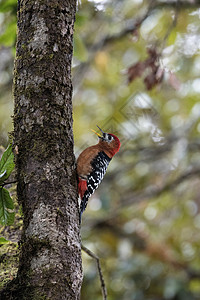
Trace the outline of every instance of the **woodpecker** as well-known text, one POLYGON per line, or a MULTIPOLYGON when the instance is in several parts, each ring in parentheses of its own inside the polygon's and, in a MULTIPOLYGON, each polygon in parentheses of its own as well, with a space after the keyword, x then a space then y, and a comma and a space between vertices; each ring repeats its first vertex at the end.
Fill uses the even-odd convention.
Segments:
POLYGON ((101 135, 93 130, 92 131, 99 137, 99 142, 95 145, 89 147, 84 150, 79 156, 77 160, 78 189, 79 194, 81 199, 80 212, 80 223, 81 221, 81 217, 83 212, 86 208, 89 198, 94 192, 98 187, 102 180, 106 172, 108 166, 112 158, 119 150, 121 145, 118 137, 113 134, 109 133, 105 133, 99 126, 97 126, 103 135, 101 135))

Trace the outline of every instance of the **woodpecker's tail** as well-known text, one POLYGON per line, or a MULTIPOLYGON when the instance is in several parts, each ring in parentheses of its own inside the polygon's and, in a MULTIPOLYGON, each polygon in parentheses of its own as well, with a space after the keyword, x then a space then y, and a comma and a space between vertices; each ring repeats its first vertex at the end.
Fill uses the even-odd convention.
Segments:
POLYGON ((91 194, 87 192, 86 191, 81 201, 80 210, 80 216, 79 214, 80 220, 80 224, 81 222, 81 218, 83 213, 87 206, 88 200, 91 194))

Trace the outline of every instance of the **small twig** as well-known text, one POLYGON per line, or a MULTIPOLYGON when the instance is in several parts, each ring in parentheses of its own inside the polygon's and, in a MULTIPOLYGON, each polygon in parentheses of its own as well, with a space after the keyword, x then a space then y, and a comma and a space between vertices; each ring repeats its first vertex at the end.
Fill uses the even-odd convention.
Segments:
POLYGON ((103 296, 103 300, 107 300, 107 292, 104 279, 103 276, 101 268, 100 261, 99 257, 97 256, 87 248, 85 246, 81 245, 81 249, 91 257, 96 260, 99 276, 101 284, 102 294, 103 296))
POLYGON ((176 27, 178 18, 179 6, 179 0, 177 0, 175 9, 175 13, 174 18, 172 23, 169 27, 163 39, 161 49, 164 48, 165 45, 167 40, 173 29, 174 28, 176 27))
POLYGON ((0 184, 1 188, 2 187, 9 184, 17 183, 17 180, 13 181, 7 182, 0 184))

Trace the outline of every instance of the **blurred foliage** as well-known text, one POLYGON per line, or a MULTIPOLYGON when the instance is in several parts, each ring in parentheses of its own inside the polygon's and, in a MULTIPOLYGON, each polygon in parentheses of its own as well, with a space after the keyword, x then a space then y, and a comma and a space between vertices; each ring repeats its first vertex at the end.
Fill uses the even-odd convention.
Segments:
POLYGON ((6 283, 13 279, 16 275, 18 266, 19 252, 18 243, 20 234, 22 230, 22 220, 21 216, 19 212, 19 208, 16 200, 16 196, 15 189, 13 188, 9 188, 11 193, 14 198, 14 202, 16 213, 15 219, 13 224, 10 226, 0 226, 0 281, 0 289, 4 287, 6 283))
MULTIPOLYGON (((200 128, 200 106, 199 102, 200 84, 200 5, 198 1, 180 1, 118 0, 90 1, 82 0, 78 7, 75 26, 73 71, 74 93, 74 123, 75 151, 76 157, 86 147, 96 142, 96 136, 89 130, 98 124, 102 129, 117 134, 122 142, 121 149, 110 165, 104 180, 90 201, 82 219, 82 243, 101 258, 101 262, 110 300, 158 300, 162 299, 179 300, 187 300, 200 299, 200 194, 199 190, 200 180, 200 142, 199 138, 200 128), (157 54, 153 63, 148 60, 152 48, 157 54), (156 83, 147 90, 147 83, 156 79, 156 83), (143 68, 141 73, 137 66, 143 68)), ((12 52, 12 42, 7 49, 5 43, 0 49, 0 69, 0 144, 7 144, 7 131, 11 130, 12 101, 11 96, 11 72, 13 63, 12 52)), ((82 300, 102 299, 101 291, 95 261, 83 253, 83 264, 85 276, 82 291, 82 300)), ((1 13, 5 21, 12 23, 12 9, 1 13)))
POLYGON ((17 4, 17 0, 0 0, 0 145, 7 146, 9 139, 8 134, 12 129, 12 121, 11 116, 13 113, 12 88, 12 76, 13 72, 14 50, 16 39, 17 4))
POLYGON ((10 182, 7 181, 15 167, 14 160, 14 155, 12 151, 12 146, 10 143, 9 145, 2 155, 0 162, 0 224, 4 225, 12 225, 14 221, 15 214, 14 209, 14 204, 12 199, 8 190, 3 187, 5 186, 9 186, 10 182))
MULTIPOLYGON (((86 47, 81 46, 79 55, 75 51, 73 75, 74 81, 74 135, 77 155, 87 146, 96 142, 96 136, 89 130, 98 124, 103 130, 116 133, 122 142, 121 150, 112 161, 104 180, 95 194, 90 200, 82 222, 82 243, 101 258, 102 266, 108 290, 109 299, 138 300, 149 299, 200 299, 200 282, 199 235, 200 221, 199 181, 200 167, 199 143, 200 121, 199 89, 200 83, 199 28, 200 8, 170 5, 168 1, 111 1, 82 1, 77 13, 75 33, 86 47), (160 76, 160 81, 148 90, 145 77, 154 70, 158 73, 154 76, 160 76), (149 55, 153 48, 158 54, 153 63, 149 55), (133 71, 134 80, 129 80, 131 66, 133 71)), ((95 262, 84 253, 83 260, 85 275, 82 291, 82 299, 102 299, 95 262)))
POLYGON ((2 147, 0 147, 0 173, 4 174, 0 179, 0 224, 5 225, 0 227, 0 289, 9 281, 16 275, 18 264, 18 259, 19 253, 18 248, 18 244, 20 233, 22 229, 22 220, 19 209, 16 199, 16 194, 15 187, 11 183, 14 177, 13 171, 14 165, 13 158, 12 147, 10 144, 6 150, 2 147), (3 188, 4 185, 7 189, 3 188), (7 180, 9 177, 9 183, 7 180), (14 211, 16 211, 16 216, 14 212, 14 211), (6 180, 8 182, 5 184, 6 180))

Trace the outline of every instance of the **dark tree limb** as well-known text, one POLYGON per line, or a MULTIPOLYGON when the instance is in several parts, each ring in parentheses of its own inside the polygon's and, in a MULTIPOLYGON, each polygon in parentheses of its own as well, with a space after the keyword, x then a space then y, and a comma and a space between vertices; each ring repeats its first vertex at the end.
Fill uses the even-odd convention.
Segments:
MULTIPOLYGON (((151 186, 145 189, 144 191, 133 194, 132 194, 121 201, 121 208, 134 204, 139 203, 142 201, 153 198, 153 199, 157 197, 166 192, 171 191, 178 187, 178 185, 179 185, 185 181, 198 176, 200 175, 200 167, 195 167, 192 169, 187 171, 180 175, 176 179, 172 181, 167 183, 161 187, 151 186)), ((117 210, 119 209, 119 211, 120 211, 119 207, 117 210)))
POLYGON ((200 166, 196 166, 180 175, 176 179, 172 181, 167 183, 161 187, 158 187, 154 185, 150 186, 144 190, 139 192, 134 193, 130 191, 130 195, 126 195, 125 197, 121 197, 121 204, 113 210, 109 212, 109 216, 98 220, 94 220, 88 221, 88 226, 93 228, 96 227, 101 226, 105 223, 110 222, 111 219, 114 223, 114 220, 121 214, 122 210, 128 207, 139 203, 143 201, 148 200, 154 199, 158 197, 162 194, 169 191, 172 191, 185 181, 199 176, 200 174, 200 166))
POLYGON ((90 250, 83 245, 81 245, 81 249, 91 257, 96 260, 98 272, 101 284, 102 293, 103 297, 103 300, 107 300, 107 290, 105 284, 104 277, 103 279, 103 274, 101 269, 100 260, 98 256, 97 256, 90 250))
POLYGON ((178 270, 184 271, 190 280, 195 279, 199 279, 200 277, 200 272, 191 268, 188 263, 177 259, 178 258, 174 256, 170 250, 169 246, 163 244, 161 245, 156 243, 152 241, 150 237, 144 237, 144 235, 142 235, 136 232, 132 233, 131 234, 122 229, 122 225, 121 227, 117 226, 114 222, 107 221, 97 225, 97 226, 93 227, 93 229, 98 230, 102 232, 102 230, 108 230, 118 238, 121 239, 121 238, 125 238, 129 240, 135 249, 135 250, 141 252, 139 253, 144 252, 150 257, 155 258, 155 253, 156 255, 156 259, 178 270))
POLYGON ((166 1, 154 1, 153 8, 154 9, 173 9, 177 7, 177 1, 180 10, 185 9, 194 9, 200 7, 200 2, 198 0, 194 1, 182 0, 168 0, 166 1))
POLYGON ((18 182, 15 180, 9 182, 5 182, 1 184, 0 185, 0 186, 4 187, 2 186, 13 184, 18 182))

